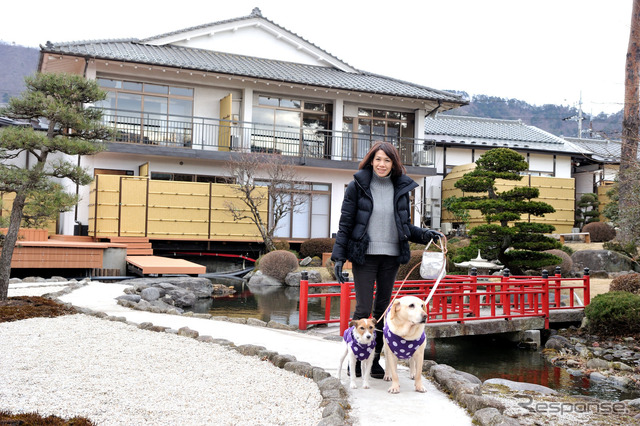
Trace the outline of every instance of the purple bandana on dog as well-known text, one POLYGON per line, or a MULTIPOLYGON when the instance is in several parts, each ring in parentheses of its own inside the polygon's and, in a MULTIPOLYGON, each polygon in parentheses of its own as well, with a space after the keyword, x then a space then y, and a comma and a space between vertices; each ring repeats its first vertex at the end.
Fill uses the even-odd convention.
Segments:
POLYGON ((358 361, 362 361, 367 360, 375 347, 375 331, 374 329, 372 341, 367 345, 362 345, 353 337, 354 325, 346 329, 343 336, 344 340, 350 348, 358 361))
POLYGON ((386 340, 389 347, 395 356, 400 359, 407 359, 411 357, 419 346, 426 340, 426 336, 424 332, 422 334, 417 340, 406 340, 391 332, 386 321, 383 329, 384 337, 386 340))

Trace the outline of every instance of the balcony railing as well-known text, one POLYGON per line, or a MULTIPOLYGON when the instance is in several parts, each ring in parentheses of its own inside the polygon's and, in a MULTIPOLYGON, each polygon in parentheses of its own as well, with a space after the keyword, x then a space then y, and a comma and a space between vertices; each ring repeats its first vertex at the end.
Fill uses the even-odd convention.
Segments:
POLYGON ((314 128, 276 127, 255 123, 225 120, 191 116, 170 116, 122 110, 103 109, 103 123, 115 129, 112 142, 141 144, 181 148, 218 151, 277 153, 287 156, 345 161, 360 161, 376 141, 387 141, 392 143, 398 148, 404 165, 433 167, 435 159, 435 143, 427 140, 403 137, 365 134, 314 128))

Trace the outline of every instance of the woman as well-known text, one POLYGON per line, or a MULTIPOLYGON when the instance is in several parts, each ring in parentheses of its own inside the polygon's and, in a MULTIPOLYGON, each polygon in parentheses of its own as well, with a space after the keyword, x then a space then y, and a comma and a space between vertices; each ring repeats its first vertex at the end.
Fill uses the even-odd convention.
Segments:
MULTIPOLYGON (((356 302, 353 320, 368 318, 373 313, 373 317, 377 320, 382 316, 389 304, 399 265, 410 261, 409 241, 425 244, 432 239, 438 239, 441 234, 435 231, 414 226, 411 222, 409 193, 419 185, 406 175, 397 150, 390 142, 377 142, 366 155, 359 165, 359 171, 354 174, 354 179, 346 188, 342 206, 339 227, 331 258, 335 263, 335 275, 340 283, 344 283, 342 268, 346 260, 352 261, 356 302), (374 284, 376 285, 375 306, 374 305, 374 284)), ((384 371, 379 363, 381 351, 383 347, 383 334, 384 318, 377 323, 376 344, 371 377, 383 379, 384 371)), ((356 365, 356 376, 360 376, 358 369, 356 365)))

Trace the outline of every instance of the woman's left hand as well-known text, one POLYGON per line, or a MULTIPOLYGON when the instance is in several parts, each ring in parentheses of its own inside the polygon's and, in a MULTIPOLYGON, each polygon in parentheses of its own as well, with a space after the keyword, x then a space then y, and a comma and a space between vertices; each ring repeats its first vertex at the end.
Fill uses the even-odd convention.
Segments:
POLYGON ((443 234, 437 231, 429 229, 424 229, 423 236, 423 241, 427 242, 431 240, 433 240, 437 242, 443 235, 443 234))

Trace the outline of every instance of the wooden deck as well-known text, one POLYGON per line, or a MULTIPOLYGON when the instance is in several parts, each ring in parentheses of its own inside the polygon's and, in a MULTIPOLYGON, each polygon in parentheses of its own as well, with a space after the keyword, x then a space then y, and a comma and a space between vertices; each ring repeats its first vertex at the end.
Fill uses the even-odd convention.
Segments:
POLYGON ((206 273, 206 267, 183 259, 170 258, 155 256, 144 255, 142 256, 127 256, 126 260, 129 271, 141 276, 154 275, 180 274, 195 275, 206 273))
POLYGON ((114 275, 118 268, 113 264, 113 260, 109 261, 110 266, 105 266, 105 250, 113 248, 126 250, 126 263, 124 254, 122 258, 121 272, 127 270, 141 276, 178 274, 195 275, 206 273, 206 267, 198 264, 181 259, 153 256, 153 250, 147 238, 112 238, 110 242, 95 241, 92 237, 81 236, 51 235, 48 239, 46 233, 21 233, 22 239, 17 241, 13 254, 11 267, 17 269, 83 269, 92 270, 92 276, 103 276, 114 275), (31 236, 34 240, 27 240, 31 236))
POLYGON ((16 244, 12 258, 11 267, 18 269, 91 269, 103 267, 103 255, 105 249, 115 247, 124 247, 117 244, 80 241, 57 240, 38 241, 29 241, 19 240, 16 244))

